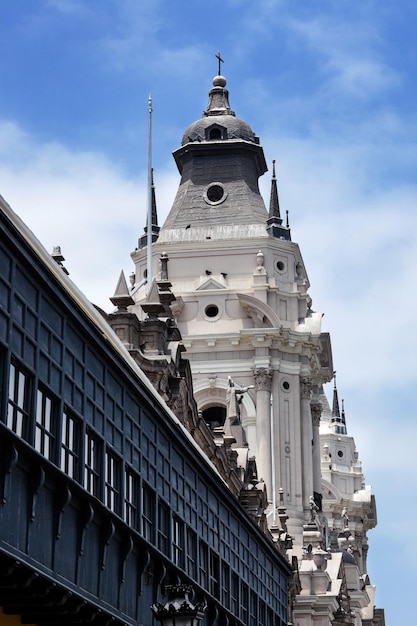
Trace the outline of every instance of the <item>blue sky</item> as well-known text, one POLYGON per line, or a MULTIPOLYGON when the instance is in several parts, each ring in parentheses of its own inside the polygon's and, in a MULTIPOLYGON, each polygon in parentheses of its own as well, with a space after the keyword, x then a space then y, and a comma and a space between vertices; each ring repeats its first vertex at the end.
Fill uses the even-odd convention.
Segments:
MULTIPOLYGON (((299 242, 309 276, 314 309, 325 312, 324 329, 331 332, 340 395, 345 401, 349 433, 355 436, 367 481, 376 495, 379 524, 370 534, 369 572, 377 590, 377 605, 386 607, 387 625, 404 626, 411 622, 417 552, 414 534, 417 515, 416 331, 417 233, 417 4, 412 0, 211 0, 210 4, 187 0, 3 0, 0 5, 0 193, 36 234, 48 251, 60 244, 72 279, 91 300, 108 310, 121 267, 128 274, 134 269, 129 257, 145 224, 147 148, 147 98, 153 96, 153 157, 160 223, 170 208, 179 180, 171 152, 179 146, 183 131, 206 108, 208 91, 217 69, 215 53, 221 49, 232 107, 260 136, 268 163, 276 158, 281 208, 289 210, 293 240, 299 242)), ((270 175, 260 184, 267 199, 270 175)))

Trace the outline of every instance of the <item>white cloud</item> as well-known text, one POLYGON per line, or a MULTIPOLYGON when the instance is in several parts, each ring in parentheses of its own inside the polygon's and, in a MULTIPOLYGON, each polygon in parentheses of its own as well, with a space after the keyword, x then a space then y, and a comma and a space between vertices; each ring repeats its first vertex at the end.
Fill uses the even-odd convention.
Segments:
POLYGON ((153 84, 157 83, 162 78, 171 78, 174 72, 177 78, 186 77, 194 79, 201 69, 208 66, 207 54, 203 52, 202 42, 195 41, 194 37, 181 40, 174 38, 161 36, 161 31, 168 32, 161 0, 141 1, 140 3, 130 0, 117 6, 117 27, 111 28, 109 32, 97 39, 94 45, 97 58, 102 66, 107 69, 111 68, 117 72, 138 73, 143 76, 151 75, 153 84))
MULTIPOLYGON (((365 358, 371 375, 369 385, 375 389, 388 384, 396 386, 415 379, 414 356, 417 351, 414 309, 410 302, 410 287, 417 283, 417 218, 414 211, 417 201, 417 188, 406 186, 381 192, 373 184, 369 190, 358 183, 355 173, 359 160, 363 159, 362 148, 319 145, 312 140, 276 140, 286 160, 279 164, 278 175, 282 211, 289 206, 293 240, 299 243, 310 279, 313 308, 324 313, 323 327, 332 333, 335 364, 343 363, 346 386, 361 386, 365 374, 357 361, 365 358)), ((146 218, 146 171, 133 180, 102 155, 92 152, 71 151, 58 143, 38 144, 15 124, 3 121, 0 125, 0 172, 4 197, 31 228, 50 253, 54 245, 60 245, 72 278, 88 298, 107 310, 121 267, 128 274, 134 269, 129 257, 143 231, 146 218)), ((172 168, 155 174, 160 226, 164 220, 173 200, 179 178, 172 168)), ((269 182, 266 178, 263 184, 264 197, 268 198, 269 182)))
MULTIPOLYGON (((108 299, 113 293, 121 267, 128 275, 134 268, 129 256, 137 244, 138 236, 142 234, 146 219, 146 172, 138 176, 138 181, 129 179, 102 155, 90 152, 72 152, 57 143, 37 145, 14 124, 3 122, 0 126, 0 145, 7 145, 10 153, 23 155, 21 160, 14 158, 12 164, 4 150, 0 156, 0 178, 2 182, 2 194, 13 209, 28 225, 47 250, 51 252, 54 245, 60 245, 66 260, 65 264, 72 279, 88 298, 106 310, 112 310, 108 299)), ((162 191, 158 195, 161 206, 169 202, 168 197, 173 186, 172 174, 160 172, 157 179, 162 191)))
MULTIPOLYGON (((362 388, 364 381, 375 390, 384 385, 398 388, 405 382, 416 383, 415 355, 417 351, 417 339, 413 290, 417 280, 417 185, 408 182, 400 183, 398 177, 384 177, 384 168, 402 159, 402 153, 409 143, 399 132, 397 146, 392 135, 384 146, 369 132, 363 134, 363 143, 350 144, 347 139, 333 143, 331 136, 312 137, 296 140, 278 136, 267 140, 266 150, 279 157, 277 172, 282 213, 289 207, 293 241, 299 243, 311 283, 310 293, 313 299, 313 309, 324 312, 323 329, 331 332, 336 370, 343 363, 346 384, 362 388)), ((269 180, 263 182, 264 197, 268 197, 269 180)))
POLYGON ((328 86, 337 91, 344 91, 355 97, 367 98, 381 91, 396 86, 400 81, 400 76, 383 59, 383 55, 377 50, 383 44, 376 29, 368 19, 361 22, 359 15, 354 19, 349 20, 339 15, 335 17, 323 15, 314 19, 303 20, 299 19, 293 19, 288 22, 293 30, 307 40, 316 53, 321 54, 323 59, 322 69, 327 76, 328 86))

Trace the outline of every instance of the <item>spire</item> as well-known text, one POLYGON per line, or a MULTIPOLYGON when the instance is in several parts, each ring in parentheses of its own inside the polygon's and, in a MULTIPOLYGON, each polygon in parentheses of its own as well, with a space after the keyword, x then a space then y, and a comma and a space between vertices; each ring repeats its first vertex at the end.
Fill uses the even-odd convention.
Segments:
MULTIPOLYGON (((155 189, 154 178, 154 170, 155 169, 151 168, 151 216, 152 222, 151 226, 152 240, 153 243, 158 239, 159 235, 160 228, 158 225, 157 209, 155 189)), ((147 246, 147 238, 148 228, 149 216, 147 216, 146 226, 144 228, 144 235, 141 236, 138 241, 138 247, 139 249, 143 248, 147 246)))
POLYGON ((152 218, 152 234, 159 233, 157 213, 156 200, 155 190, 154 177, 154 167, 151 170, 151 196, 152 218))
POLYGON ((231 110, 228 97, 229 93, 227 89, 225 89, 226 83, 226 78, 221 73, 221 63, 225 63, 224 62, 220 55, 220 51, 215 56, 218 60, 218 75, 213 78, 213 87, 209 93, 209 102, 206 111, 203 112, 203 116, 228 115, 235 116, 235 112, 231 110))
POLYGON ((175 200, 161 230, 158 242, 170 241, 174 235, 176 241, 195 241, 198 236, 204 241, 208 239, 230 239, 231 232, 252 239, 256 232, 265 237, 265 225, 268 215, 264 201, 255 182, 267 169, 264 154, 258 138, 247 122, 237 117, 230 108, 225 78, 218 74, 213 80, 213 86, 209 93, 209 102, 206 110, 201 117, 186 128, 181 141, 181 147, 174 152, 174 157, 181 176, 181 180, 175 200), (235 198, 239 198, 239 209, 237 213, 233 204, 235 198), (230 169, 231 160, 237 165, 230 169))
POLYGON ((269 210, 269 216, 267 222, 267 231, 274 237, 291 241, 291 233, 288 220, 288 210, 287 213, 286 227, 282 226, 283 221, 280 214, 279 200, 275 167, 275 158, 272 162, 273 168, 271 183, 270 203, 269 210))
POLYGON ((344 405, 344 399, 342 399, 342 408, 341 417, 342 423, 345 427, 346 429, 346 419, 344 405))
POLYGON ((218 75, 213 80, 213 87, 209 93, 209 100, 207 108, 203 113, 204 117, 212 116, 227 115, 235 116, 235 112, 231 110, 229 102, 229 91, 225 88, 226 84, 226 77, 218 75))
POLYGON ((338 393, 336 383, 336 372, 334 372, 334 381, 333 398, 332 415, 333 421, 340 421, 340 413, 338 397, 338 393), (334 419, 337 418, 336 420, 334 419))
POLYGON ((276 218, 276 222, 281 225, 282 224, 282 220, 280 215, 280 211, 278 195, 277 182, 275 168, 275 158, 272 162, 273 166, 273 170, 271 182, 270 204, 269 211, 269 218, 276 218))
POLYGON ((127 306, 134 304, 134 300, 130 295, 125 276, 122 269, 115 291, 114 296, 109 299, 113 305, 117 307, 119 312, 123 311, 127 311, 127 306))
POLYGON ((334 428, 337 434, 347 434, 345 417, 344 406, 344 400, 342 400, 342 413, 340 413, 338 394, 336 383, 336 372, 334 372, 334 379, 333 400, 331 424, 334 428))

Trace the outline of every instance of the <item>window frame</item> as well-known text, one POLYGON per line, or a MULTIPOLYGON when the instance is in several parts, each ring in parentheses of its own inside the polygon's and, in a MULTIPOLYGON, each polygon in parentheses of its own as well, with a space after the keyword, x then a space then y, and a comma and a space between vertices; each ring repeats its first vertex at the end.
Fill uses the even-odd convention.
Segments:
POLYGON ((81 422, 65 405, 62 412, 60 451, 60 468, 69 477, 79 482, 80 481, 81 441, 81 422))
POLYGON ((83 484, 85 489, 92 495, 100 499, 102 494, 102 483, 101 485, 102 468, 103 442, 91 429, 87 428, 84 437, 84 463, 83 484))
POLYGON ((136 530, 138 529, 140 508, 139 487, 139 477, 135 471, 128 465, 126 464, 124 474, 123 512, 123 518, 127 525, 136 530))
POLYGON ((15 434, 24 439, 29 440, 31 399, 33 382, 33 376, 13 358, 10 362, 8 373, 7 400, 7 407, 6 424, 15 434))
POLYGON ((141 499, 141 529, 143 537, 152 544, 155 544, 155 521, 156 495, 154 490, 146 483, 142 480, 141 499))
POLYGON ((34 447, 37 452, 52 462, 56 461, 57 426, 57 408, 58 402, 55 398, 44 386, 39 385, 36 391, 36 403, 34 425, 34 447))
POLYGON ((105 450, 104 469, 104 504, 113 512, 120 515, 121 491, 121 468, 122 464, 121 459, 108 445, 105 450))
POLYGON ((173 518, 172 531, 172 558, 174 565, 184 570, 185 553, 185 539, 184 537, 185 527, 183 519, 175 515, 173 518))
POLYGON ((169 555, 170 547, 170 526, 171 518, 170 509, 168 505, 159 497, 158 504, 158 523, 157 528, 158 544, 158 548, 163 554, 169 555))

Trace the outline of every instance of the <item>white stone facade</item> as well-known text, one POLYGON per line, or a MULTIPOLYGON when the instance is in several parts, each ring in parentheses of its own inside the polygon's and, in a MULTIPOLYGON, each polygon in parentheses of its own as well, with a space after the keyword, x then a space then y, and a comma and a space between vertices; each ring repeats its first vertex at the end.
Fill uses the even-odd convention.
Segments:
MULTIPOLYGON (((301 591, 295 598, 293 621, 296 626, 339 624, 384 625, 383 612, 373 612, 373 591, 366 573, 367 531, 376 524, 375 502, 369 488, 365 485, 353 438, 338 430, 340 422, 333 420, 321 390, 334 376, 329 334, 321 331, 322 314, 314 311, 309 293, 310 284, 299 247, 292 241, 288 224, 284 225, 280 214, 274 169, 269 214, 260 195, 257 180, 267 170, 262 149, 248 125, 235 117, 229 105, 225 78, 215 77, 210 95, 209 105, 201 121, 194 122, 184 134, 182 145, 174 154, 182 178, 173 207, 153 246, 153 266, 157 277, 159 260, 162 254, 168 255, 168 278, 176 300, 171 306, 191 364, 195 397, 204 417, 214 422, 226 413, 230 378, 236 387, 247 389, 241 398, 240 419, 245 431, 250 455, 256 457, 259 478, 265 481, 269 503, 268 519, 271 526, 275 524, 281 489, 288 517, 287 528, 295 543, 291 555, 298 556, 301 591)), ((140 305, 146 298, 146 285, 139 287, 147 269, 147 250, 143 246, 132 253, 135 269, 134 309, 139 316, 143 315, 140 305)))

